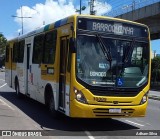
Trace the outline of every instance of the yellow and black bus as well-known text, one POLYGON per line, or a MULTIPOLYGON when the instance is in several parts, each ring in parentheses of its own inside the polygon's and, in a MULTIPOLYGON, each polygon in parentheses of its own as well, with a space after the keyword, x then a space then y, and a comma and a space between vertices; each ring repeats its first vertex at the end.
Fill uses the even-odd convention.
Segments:
POLYGON ((141 24, 121 19, 98 16, 84 15, 73 15, 33 31, 9 41, 6 50, 6 81, 8 85, 15 89, 18 96, 25 95, 42 103, 47 105, 53 116, 57 116, 58 113, 62 113, 70 117, 89 118, 129 117, 138 117, 145 116, 148 100, 148 93, 150 86, 150 72, 151 68, 150 51, 150 38, 148 26, 141 24))

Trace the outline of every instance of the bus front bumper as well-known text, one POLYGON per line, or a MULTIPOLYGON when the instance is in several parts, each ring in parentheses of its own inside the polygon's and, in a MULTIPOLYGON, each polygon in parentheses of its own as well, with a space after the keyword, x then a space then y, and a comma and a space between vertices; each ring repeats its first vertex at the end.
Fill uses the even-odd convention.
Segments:
POLYGON ((72 100, 70 104, 70 117, 81 118, 105 118, 122 117, 144 117, 145 115, 148 101, 141 105, 125 106, 117 106, 119 105, 111 106, 93 105, 88 104, 84 104, 79 102, 75 100, 72 100))

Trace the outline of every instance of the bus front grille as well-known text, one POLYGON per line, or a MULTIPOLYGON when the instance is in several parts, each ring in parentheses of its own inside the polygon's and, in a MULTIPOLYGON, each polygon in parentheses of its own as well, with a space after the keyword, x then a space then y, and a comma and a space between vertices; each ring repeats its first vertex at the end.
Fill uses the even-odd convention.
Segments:
POLYGON ((131 116, 134 111, 134 109, 126 109, 128 108, 124 109, 126 108, 121 109, 121 113, 110 113, 108 108, 95 108, 97 109, 93 109, 93 113, 94 113, 96 117, 108 117, 106 116, 111 117, 109 116, 115 117, 113 116, 117 117, 120 116, 124 116, 128 117, 131 116))
POLYGON ((137 95, 139 95, 137 94, 141 91, 135 91, 131 90, 133 91, 130 91, 126 90, 128 91, 124 90, 101 90, 89 89, 92 94, 99 96, 105 96, 120 97, 133 97, 137 95))

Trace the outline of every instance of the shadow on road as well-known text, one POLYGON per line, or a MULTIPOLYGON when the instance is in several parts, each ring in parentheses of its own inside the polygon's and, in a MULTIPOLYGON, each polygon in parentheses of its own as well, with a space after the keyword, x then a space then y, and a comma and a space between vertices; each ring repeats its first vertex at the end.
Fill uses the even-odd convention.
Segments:
POLYGON ((40 125, 44 129, 51 129, 65 131, 116 131, 129 130, 134 129, 132 130, 138 129, 137 127, 127 124, 115 119, 73 119, 66 117, 64 117, 59 120, 52 118, 49 113, 47 109, 44 105, 37 102, 31 99, 24 97, 26 98, 19 99, 17 98, 15 93, 13 92, 0 92, 0 95, 9 101, 14 105, 17 107, 32 119, 40 125))

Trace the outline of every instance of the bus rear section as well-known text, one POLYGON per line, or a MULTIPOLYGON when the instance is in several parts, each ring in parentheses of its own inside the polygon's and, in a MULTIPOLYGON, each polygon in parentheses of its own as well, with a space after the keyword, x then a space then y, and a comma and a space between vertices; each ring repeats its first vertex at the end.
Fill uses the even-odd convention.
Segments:
POLYGON ((76 40, 75 42, 76 52, 72 56, 72 62, 71 66, 72 70, 72 78, 70 102, 70 117, 93 118, 125 117, 141 117, 145 116, 147 106, 148 102, 148 94, 150 82, 150 55, 149 32, 147 27, 143 25, 127 21, 96 17, 89 18, 81 16, 77 18, 76 40))

